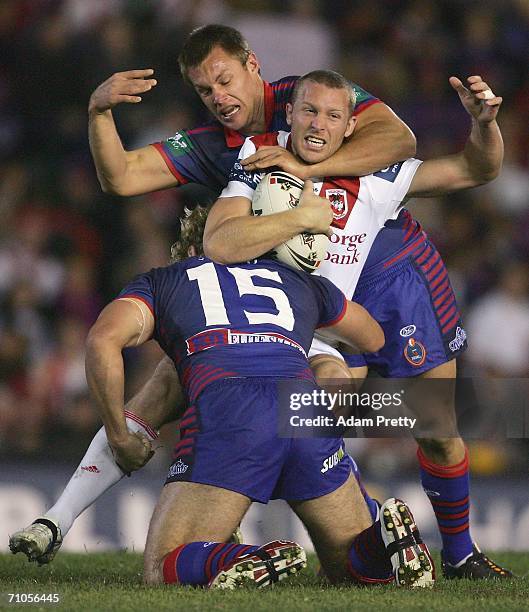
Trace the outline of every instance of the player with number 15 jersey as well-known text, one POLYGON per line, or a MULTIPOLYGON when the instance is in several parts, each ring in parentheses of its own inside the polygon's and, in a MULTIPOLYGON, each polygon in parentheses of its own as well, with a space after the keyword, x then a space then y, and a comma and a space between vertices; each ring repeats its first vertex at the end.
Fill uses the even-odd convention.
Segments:
MULTIPOLYGON (((121 292, 117 299, 136 299, 147 305, 154 319, 153 337, 174 361, 189 401, 189 407, 181 422, 181 439, 175 450, 175 461, 169 471, 168 482, 184 480, 217 486, 244 494, 254 500, 265 502, 272 497, 302 500, 326 494, 344 483, 350 472, 349 462, 345 461, 324 473, 320 472, 323 461, 341 449, 341 438, 282 439, 278 437, 278 380, 297 379, 305 393, 317 388, 307 360, 307 354, 316 327, 332 329, 353 310, 366 345, 380 346, 382 336, 379 326, 361 306, 347 302, 343 294, 329 280, 298 272, 279 262, 260 260, 232 266, 219 265, 204 257, 193 257, 184 261, 140 275, 121 292)), ((342 333, 341 338, 360 341, 342 333)))

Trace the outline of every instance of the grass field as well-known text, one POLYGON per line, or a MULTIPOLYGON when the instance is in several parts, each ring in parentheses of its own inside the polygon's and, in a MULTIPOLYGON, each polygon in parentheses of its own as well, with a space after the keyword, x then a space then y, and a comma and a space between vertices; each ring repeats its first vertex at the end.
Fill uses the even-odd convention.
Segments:
POLYGON ((201 610, 298 612, 336 610, 440 610, 529 610, 529 553, 499 553, 494 555, 494 559, 510 568, 521 578, 511 581, 475 582, 438 580, 434 590, 407 591, 391 586, 371 588, 331 587, 315 577, 316 558, 311 557, 308 569, 298 576, 275 587, 261 590, 246 588, 235 591, 207 591, 185 587, 144 587, 141 583, 141 555, 122 552, 102 554, 73 554, 61 553, 51 565, 39 568, 29 563, 23 555, 0 554, 0 610, 57 608, 74 612, 80 610, 101 611, 124 611, 201 610), (52 606, 8 604, 7 593, 59 593, 60 603, 52 606))

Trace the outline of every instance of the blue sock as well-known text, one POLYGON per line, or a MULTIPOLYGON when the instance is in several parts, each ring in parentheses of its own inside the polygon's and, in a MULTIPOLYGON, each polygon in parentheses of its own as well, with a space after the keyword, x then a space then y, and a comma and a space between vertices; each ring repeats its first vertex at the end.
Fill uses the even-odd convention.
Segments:
POLYGON ((357 536, 353 542, 348 554, 349 560, 349 572, 355 581, 364 584, 369 584, 386 583, 393 580, 392 567, 387 555, 385 546, 382 538, 381 531, 380 520, 376 522, 357 536))
POLYGON ((420 465, 421 482, 424 489, 431 502, 437 521, 443 544, 442 559, 454 566, 472 554, 472 542, 469 529, 469 481, 468 454, 466 450, 464 459, 458 464, 451 466, 443 466, 437 465, 428 460, 419 447, 417 454, 420 465))
POLYGON ((372 498, 368 494, 363 485, 360 471, 356 463, 353 458, 349 455, 350 462, 352 471, 358 482, 360 489, 365 500, 374 523, 377 520, 379 515, 379 504, 372 498))
POLYGON ((175 583, 190 585, 207 585, 213 576, 235 558, 248 554, 260 548, 257 546, 229 543, 205 542, 193 542, 178 547, 166 556, 163 566, 164 583, 168 584, 175 583))

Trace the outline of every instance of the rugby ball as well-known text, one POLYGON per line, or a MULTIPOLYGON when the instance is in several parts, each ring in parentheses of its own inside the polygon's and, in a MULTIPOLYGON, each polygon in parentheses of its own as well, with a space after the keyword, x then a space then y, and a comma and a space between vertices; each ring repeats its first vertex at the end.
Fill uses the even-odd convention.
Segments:
MULTIPOLYGON (((303 181, 291 174, 280 171, 275 171, 265 175, 258 185, 254 193, 252 203, 252 211, 254 216, 268 215, 286 211, 298 207, 303 187, 303 181)), ((296 269, 310 273, 315 271, 325 257, 329 243, 328 237, 323 234, 301 233, 276 247, 270 255, 276 259, 296 269)))

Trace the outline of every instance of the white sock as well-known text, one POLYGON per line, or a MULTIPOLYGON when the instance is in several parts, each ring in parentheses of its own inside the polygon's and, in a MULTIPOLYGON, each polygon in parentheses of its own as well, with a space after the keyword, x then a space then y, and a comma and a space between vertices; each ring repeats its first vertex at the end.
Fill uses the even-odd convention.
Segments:
MULTIPOLYGON (((106 491, 123 478, 125 474, 116 464, 110 447, 108 443, 104 428, 101 428, 94 437, 81 462, 57 501, 46 513, 43 517, 51 519, 59 524, 63 537, 69 531, 75 520, 86 508, 92 504, 106 491)), ((140 432, 148 437, 152 442, 159 436, 152 428, 138 417, 132 413, 125 411, 127 427, 132 432, 140 432)))

